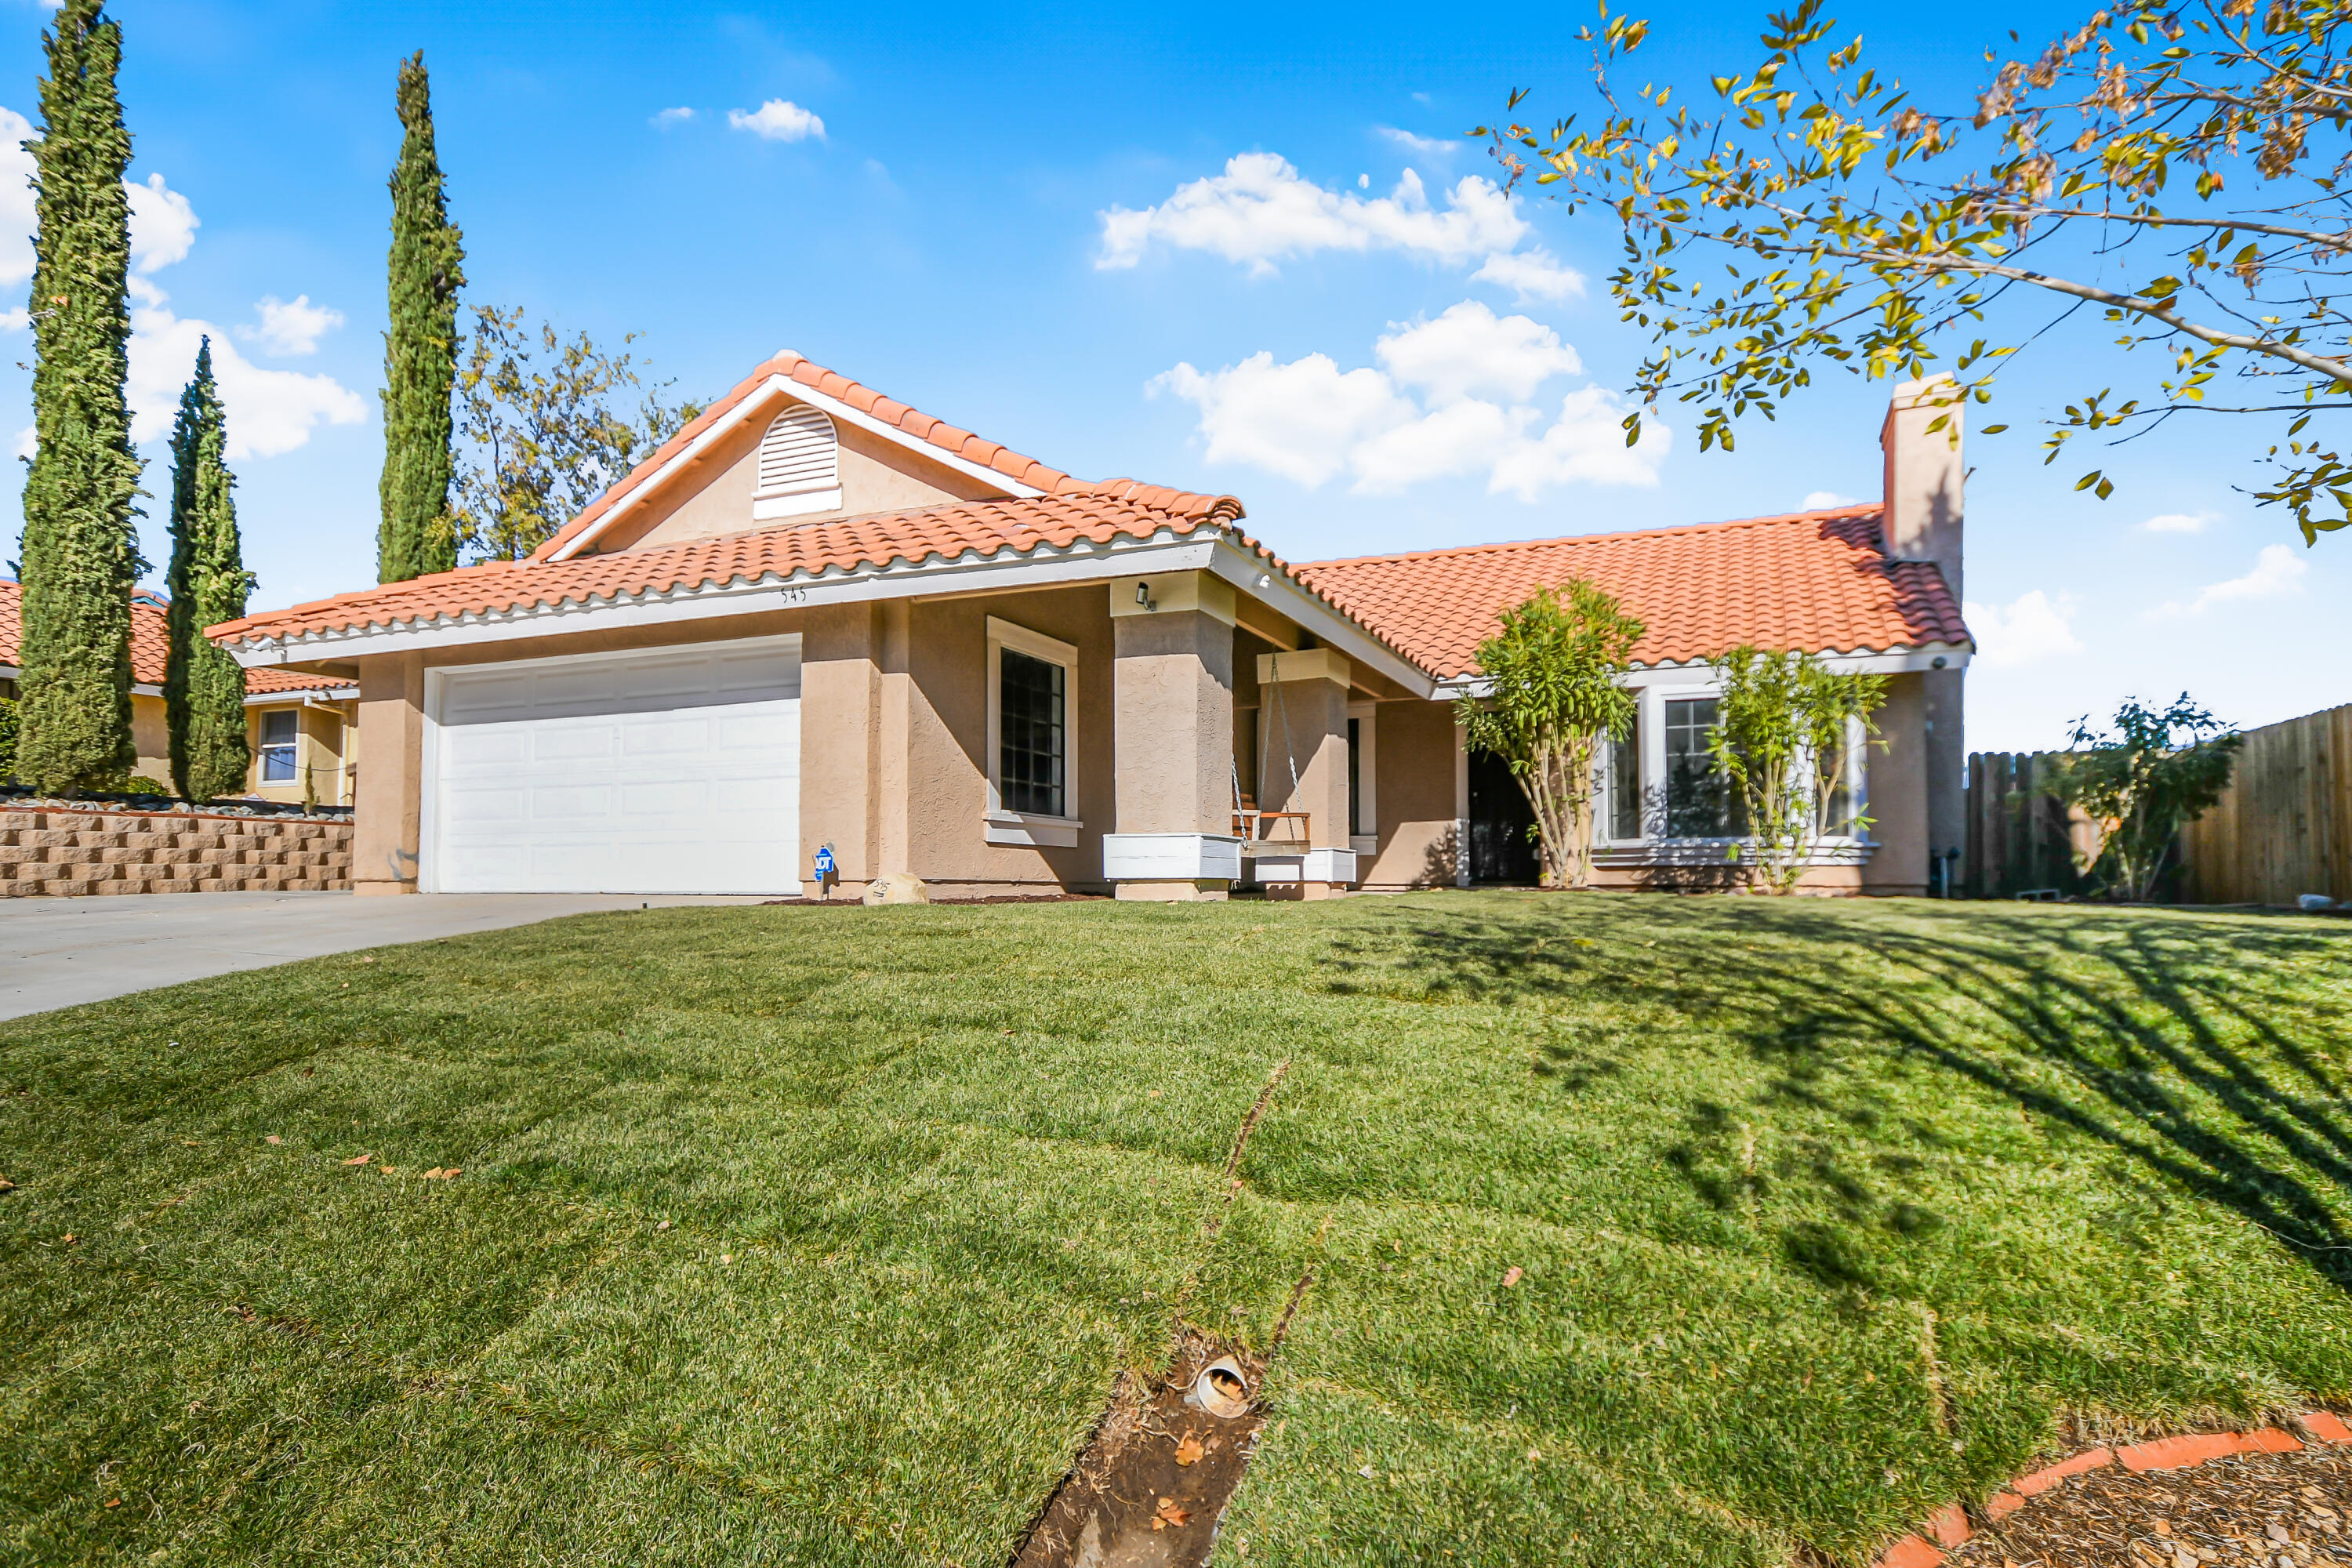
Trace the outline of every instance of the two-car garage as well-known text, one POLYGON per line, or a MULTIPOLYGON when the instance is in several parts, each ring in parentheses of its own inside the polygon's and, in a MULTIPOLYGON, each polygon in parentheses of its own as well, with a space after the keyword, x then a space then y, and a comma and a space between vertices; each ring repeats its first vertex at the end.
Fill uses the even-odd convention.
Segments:
POLYGON ((433 671, 427 678, 421 885, 443 892, 795 893, 799 890, 800 647, 796 636, 643 652, 576 656, 433 671))

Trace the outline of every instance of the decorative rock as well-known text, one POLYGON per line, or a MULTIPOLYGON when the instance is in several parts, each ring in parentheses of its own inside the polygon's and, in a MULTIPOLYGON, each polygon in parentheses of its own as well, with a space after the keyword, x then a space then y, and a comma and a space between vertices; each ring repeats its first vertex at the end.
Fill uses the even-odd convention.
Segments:
POLYGON ((862 901, 868 906, 890 904, 928 904, 930 900, 926 884, 908 871, 892 871, 870 880, 864 892, 862 901))

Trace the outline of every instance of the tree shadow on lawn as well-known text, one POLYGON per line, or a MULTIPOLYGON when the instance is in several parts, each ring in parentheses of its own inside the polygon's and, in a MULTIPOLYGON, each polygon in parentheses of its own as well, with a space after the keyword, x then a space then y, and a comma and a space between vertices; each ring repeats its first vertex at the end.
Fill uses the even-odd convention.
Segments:
MULTIPOLYGON (((2352 1011, 2288 972, 2298 962, 2338 974, 2352 942, 2280 921, 2103 910, 1994 913, 1980 905, 1893 915, 1810 903, 1727 901, 1640 918, 1581 900, 1503 921, 1417 922, 1412 946, 1431 990, 1504 1004, 1540 1000, 1672 1009, 1744 1045, 1779 1073, 1768 1094, 1802 1101, 1867 1128, 1882 1112, 1867 1093, 1839 1095, 1832 1081, 1854 1054, 1889 1047, 1960 1076, 2033 1116, 2070 1128, 2139 1166, 2263 1227, 2338 1289, 2352 1290, 2352 1129, 2342 1076, 2315 1045, 2346 1037, 2352 1011)), ((1867 1268, 1830 1226, 1800 1222, 1781 1237, 1790 1261, 1832 1284, 1868 1284, 1867 1268)), ((1727 1177, 1687 1142, 1666 1155, 1717 1208, 1754 1199, 1754 1163, 1727 1177)), ((1866 1186, 1816 1142, 1804 1170, 1849 1215, 1870 1200, 1866 1186)), ((1622 1070, 1620 1063, 1579 1047, 1552 1047, 1550 1066, 1573 1091, 1622 1070)), ((1686 1113, 1696 1144, 1722 1147, 1733 1130, 1729 1110, 1700 1100, 1686 1113)), ((1897 1233, 1934 1226, 1933 1214, 1898 1202, 1882 1218, 1897 1233)), ((1913 1126, 1927 1143, 1940 1141, 1933 1128, 1913 1126)))

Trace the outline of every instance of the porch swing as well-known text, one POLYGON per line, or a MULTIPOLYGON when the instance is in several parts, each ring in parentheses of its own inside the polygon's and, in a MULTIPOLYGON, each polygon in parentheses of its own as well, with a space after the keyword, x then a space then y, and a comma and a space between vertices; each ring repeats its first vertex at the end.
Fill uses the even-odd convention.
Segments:
MULTIPOLYGON (((1281 824, 1297 823, 1297 839, 1286 836, 1280 841, 1304 848, 1312 843, 1312 814, 1305 811, 1268 811, 1256 808, 1255 802, 1265 798, 1266 759, 1263 746, 1258 748, 1255 797, 1244 797, 1239 786, 1237 761, 1230 765, 1234 797, 1234 833, 1245 846, 1273 842, 1273 834, 1281 824)), ((1300 783, 1279 669, 1280 649, 1270 655, 1269 669, 1281 723, 1292 801, 1298 798, 1300 783)))

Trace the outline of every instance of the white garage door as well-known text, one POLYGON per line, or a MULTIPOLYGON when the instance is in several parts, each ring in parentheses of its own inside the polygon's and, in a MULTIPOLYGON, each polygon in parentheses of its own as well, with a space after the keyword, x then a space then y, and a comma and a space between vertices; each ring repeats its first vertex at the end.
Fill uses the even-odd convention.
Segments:
POLYGON ((797 637, 641 654, 531 661, 450 673, 439 679, 428 885, 441 891, 783 893, 798 891, 799 714, 800 661, 797 637))

